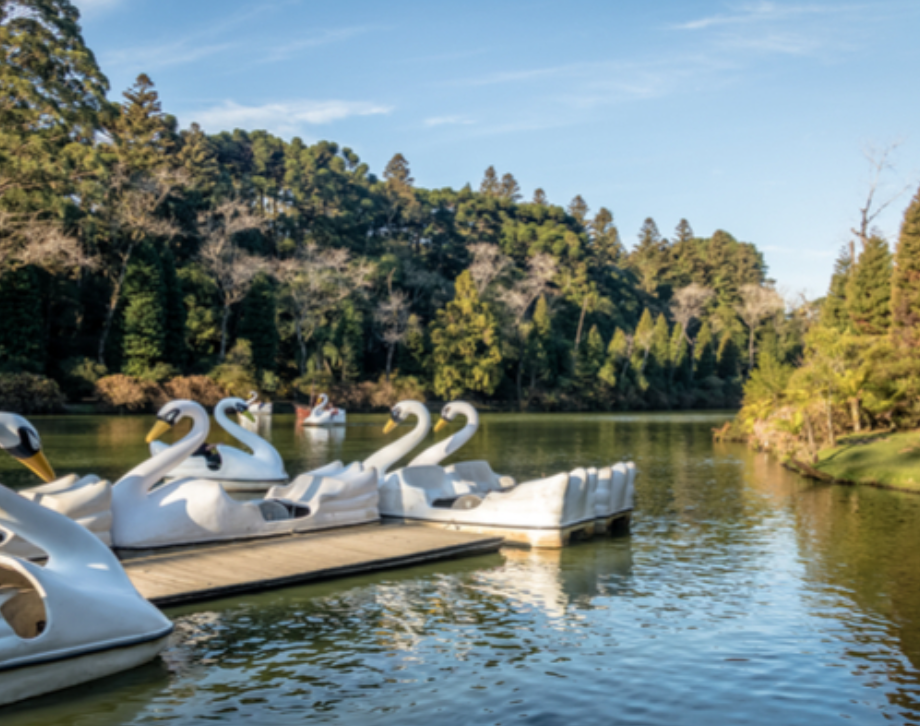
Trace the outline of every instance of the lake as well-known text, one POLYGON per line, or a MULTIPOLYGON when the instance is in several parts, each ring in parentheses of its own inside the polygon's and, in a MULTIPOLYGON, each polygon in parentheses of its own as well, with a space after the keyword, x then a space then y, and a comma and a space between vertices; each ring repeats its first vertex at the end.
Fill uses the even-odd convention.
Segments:
MULTIPOLYGON (((0 710, 2 726, 176 723, 342 724, 596 724, 876 724, 920 722, 920 496, 812 483, 784 470, 775 459, 735 444, 713 444, 710 432, 731 414, 551 415, 485 414, 480 432, 454 459, 487 458, 499 473, 525 478, 630 458, 638 464, 637 502, 630 534, 580 543, 558 552, 503 549, 502 553, 170 609, 177 628, 165 656, 148 666, 73 690, 0 710)), ((114 480, 146 455, 143 439, 153 416, 93 417, 33 417, 57 473, 94 473, 114 480)), ((337 459, 362 459, 385 442, 385 415, 349 416, 349 426, 335 430, 298 431, 291 416, 276 416, 268 435, 281 452, 291 474, 337 459)), ((0 457, 0 481, 17 487, 38 483, 9 456, 0 457)))

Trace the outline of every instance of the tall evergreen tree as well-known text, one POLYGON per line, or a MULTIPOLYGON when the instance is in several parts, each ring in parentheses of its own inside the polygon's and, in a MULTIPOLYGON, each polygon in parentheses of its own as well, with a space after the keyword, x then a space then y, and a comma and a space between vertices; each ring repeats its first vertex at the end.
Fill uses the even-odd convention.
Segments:
POLYGON ((895 339, 902 346, 915 350, 920 346, 920 191, 919 189, 905 213, 895 255, 895 264, 891 290, 892 326, 895 339))
POLYGON ((695 364, 694 377, 696 381, 702 381, 711 376, 716 374, 717 366, 717 362, 714 336, 710 325, 707 320, 701 327, 696 339, 694 350, 695 364))
POLYGON ((586 227, 588 224, 587 216, 589 211, 589 207, 581 195, 576 195, 572 200, 567 210, 572 217, 575 218, 582 227, 586 227))
POLYGON ((152 244, 146 243, 138 246, 128 268, 124 288, 122 357, 125 374, 144 377, 150 375, 157 363, 163 362, 166 354, 166 336, 163 275, 160 258, 152 244))
POLYGON ((434 368, 433 387, 436 394, 447 400, 459 398, 467 392, 493 394, 499 382, 502 358, 497 323, 489 305, 480 299, 469 271, 464 271, 457 279, 455 284, 456 290, 454 299, 437 312, 435 320, 431 323, 432 363, 434 368))
POLYGON ((583 341, 576 352, 575 377, 581 394, 590 396, 596 388, 598 380, 598 375, 605 361, 605 345, 596 325, 592 325, 587 337, 583 341))
POLYGON ((867 240, 864 248, 847 282, 846 293, 848 314, 853 325, 858 332, 865 335, 882 335, 888 332, 891 321, 891 293, 892 261, 887 242, 874 234, 867 240))
POLYGON ((614 223, 613 214, 605 207, 601 207, 590 225, 595 255, 600 265, 617 265, 625 252, 617 228, 614 223))
POLYGON ((847 309, 846 289, 852 266, 848 247, 844 245, 836 260, 828 292, 821 307, 821 324, 842 332, 851 326, 847 309))
POLYGON ((489 196, 498 196, 500 193, 501 187, 495 167, 490 165, 486 170, 479 189, 480 193, 489 196))
POLYGON ((241 314, 237 329, 237 337, 249 340, 251 345, 253 365, 260 371, 271 371, 275 370, 279 341, 279 337, 276 320, 277 301, 274 286, 266 274, 260 274, 255 280, 241 307, 241 314))
POLYGON ((541 188, 537 188, 534 193, 532 203, 539 206, 548 206, 549 202, 544 190, 541 188))
POLYGON ((510 173, 507 173, 502 176, 498 192, 498 196, 511 202, 518 203, 522 197, 520 187, 514 176, 510 173))
POLYGON ((605 361, 598 375, 599 379, 612 389, 617 388, 624 388, 621 384, 621 377, 625 374, 629 361, 629 342, 624 331, 617 327, 607 348, 605 361))
POLYGON ((638 274, 643 291, 655 295, 661 282, 661 274, 667 263, 665 242, 659 232, 656 224, 652 218, 647 218, 643 223, 639 235, 639 243, 629 256, 629 264, 638 274))

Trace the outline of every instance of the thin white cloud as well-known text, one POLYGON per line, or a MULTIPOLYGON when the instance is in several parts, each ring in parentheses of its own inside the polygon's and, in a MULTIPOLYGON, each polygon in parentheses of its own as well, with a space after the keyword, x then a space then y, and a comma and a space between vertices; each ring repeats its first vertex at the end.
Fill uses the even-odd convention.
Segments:
POLYGON ((105 55, 103 59, 103 66, 116 66, 123 69, 153 70, 193 62, 238 47, 239 43, 224 43, 200 45, 192 44, 185 41, 181 41, 161 46, 153 46, 112 52, 105 55))
POLYGON ((424 119, 423 123, 425 126, 432 127, 450 125, 471 125, 476 122, 466 116, 454 115, 449 115, 447 116, 441 116, 431 117, 424 119))
POLYGON ((248 106, 229 101, 190 115, 189 121, 196 121, 203 127, 213 132, 235 128, 256 129, 266 129, 281 134, 296 133, 306 125, 321 125, 357 116, 385 115, 392 111, 392 107, 369 102, 334 100, 317 101, 309 100, 298 100, 286 102, 270 103, 257 106, 248 106))
POLYGON ((831 6, 810 4, 806 5, 789 5, 766 1, 740 4, 734 13, 715 15, 683 23, 672 25, 672 29, 685 30, 701 30, 717 27, 745 25, 780 20, 807 15, 835 13, 848 8, 844 5, 831 6))
POLYGON ((313 48, 346 41, 378 29, 367 26, 357 26, 326 30, 315 35, 271 48, 261 62, 274 62, 286 59, 296 55, 301 51, 313 48))

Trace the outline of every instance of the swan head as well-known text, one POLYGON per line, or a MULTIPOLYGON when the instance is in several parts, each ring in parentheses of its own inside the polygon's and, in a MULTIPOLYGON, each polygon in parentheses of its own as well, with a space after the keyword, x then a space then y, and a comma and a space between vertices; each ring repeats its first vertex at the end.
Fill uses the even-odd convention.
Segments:
POLYGON ((478 423, 478 419, 474 408, 471 404, 461 401, 456 401, 446 404, 441 411, 441 417, 434 428, 434 432, 439 432, 448 426, 454 419, 458 415, 466 417, 472 423, 478 423))
POLYGON ((251 422, 255 422, 255 418, 248 408, 248 402, 242 400, 242 399, 234 397, 222 400, 218 403, 218 407, 225 412, 234 412, 246 418, 251 422))
POLYGON ((249 397, 246 401, 246 404, 252 404, 258 402, 259 398, 258 392, 254 391, 249 391, 249 397))
POLYGON ((146 441, 149 444, 158 439, 173 427, 182 417, 190 416, 194 419, 197 415, 207 421, 207 413, 201 405, 193 401, 187 400, 174 400, 165 405, 157 412, 157 421, 147 436, 146 441))
POLYGON ((51 482, 56 478, 53 470, 42 451, 41 440, 37 431, 24 417, 10 413, 0 413, 0 446, 46 482, 51 482))
POLYGON ((384 429, 384 434, 390 433, 401 424, 408 420, 412 416, 417 414, 413 409, 423 404, 413 401, 403 401, 396 404, 391 410, 390 415, 390 419, 387 423, 384 429))

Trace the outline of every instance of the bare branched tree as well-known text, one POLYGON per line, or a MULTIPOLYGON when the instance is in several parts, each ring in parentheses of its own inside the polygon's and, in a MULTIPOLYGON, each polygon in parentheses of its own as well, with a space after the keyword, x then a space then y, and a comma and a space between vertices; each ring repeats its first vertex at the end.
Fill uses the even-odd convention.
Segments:
POLYGON ((391 286, 388 295, 378 306, 374 314, 374 319, 380 327, 380 337, 387 346, 386 373, 386 379, 389 383, 392 367, 393 356, 398 345, 402 344, 417 325, 413 325, 413 318, 411 314, 411 306, 407 295, 403 291, 393 290, 391 286))
POLYGON ((199 260, 214 279, 220 292, 222 308, 220 360, 224 361, 227 351, 228 327, 232 306, 241 302, 249 292, 257 275, 269 269, 265 258, 249 254, 237 244, 237 234, 264 229, 266 222, 264 218, 256 215, 248 204, 239 200, 228 200, 207 211, 201 213, 198 217, 198 229, 203 241, 199 254, 199 260))
MULTIPOLYGON (((879 201, 877 197, 881 190, 883 176, 894 169, 890 159, 902 142, 896 141, 881 148, 869 146, 863 151, 870 168, 868 190, 865 202, 859 211, 860 215, 858 227, 852 228, 851 231, 861 243, 863 250, 871 233, 871 226, 878 216, 906 192, 912 188, 913 184, 909 183, 885 195, 883 200, 879 201)), ((857 260, 854 244, 851 240, 850 247, 850 260, 857 260)))
POLYGON ((60 225, 37 214, 19 214, 0 209, 0 275, 10 270, 29 265, 39 267, 53 273, 60 273, 68 270, 95 269, 98 260, 88 255, 78 240, 64 233, 60 225))
POLYGON ((699 320, 708 302, 714 295, 714 291, 697 283, 691 284, 674 292, 671 304, 671 311, 676 322, 681 325, 682 333, 689 347, 691 370, 694 362, 694 348, 695 340, 690 338, 689 330, 693 320, 699 320))
POLYGON ((468 248, 474 257, 469 269, 479 295, 482 296, 491 283, 507 271, 513 264, 511 259, 502 253, 496 245, 487 243, 475 243, 468 248))
POLYGON ((785 308, 784 300, 773 288, 751 284, 747 284, 740 287, 741 303, 734 308, 736 312, 749 330, 749 367, 752 371, 754 365, 754 341, 756 330, 763 321, 785 308))
POLYGON ((311 243, 299 249, 296 256, 278 264, 277 274, 285 287, 286 299, 295 323, 295 332, 300 353, 299 367, 301 376, 306 373, 307 347, 317 330, 327 323, 338 305, 354 293, 367 285, 371 270, 367 263, 351 261, 348 250, 330 248, 322 249, 311 243))
POLYGON ((510 323, 509 335, 517 344, 521 353, 519 358, 516 384, 519 404, 523 406, 523 397, 524 343, 530 326, 525 317, 538 298, 551 292, 551 283, 557 272, 557 262, 550 255, 541 253, 528 260, 528 269, 525 275, 500 293, 499 298, 509 313, 510 323))
POLYGON ((178 234, 179 228, 174 222, 163 215, 165 201, 184 183, 184 176, 179 172, 162 171, 150 174, 129 174, 119 171, 110 182, 105 217, 108 228, 108 236, 104 246, 105 263, 100 267, 109 280, 111 288, 104 324, 98 347, 98 361, 104 364, 104 352, 116 310, 120 301, 125 279, 131 259, 138 246, 146 239, 168 239, 178 234))

